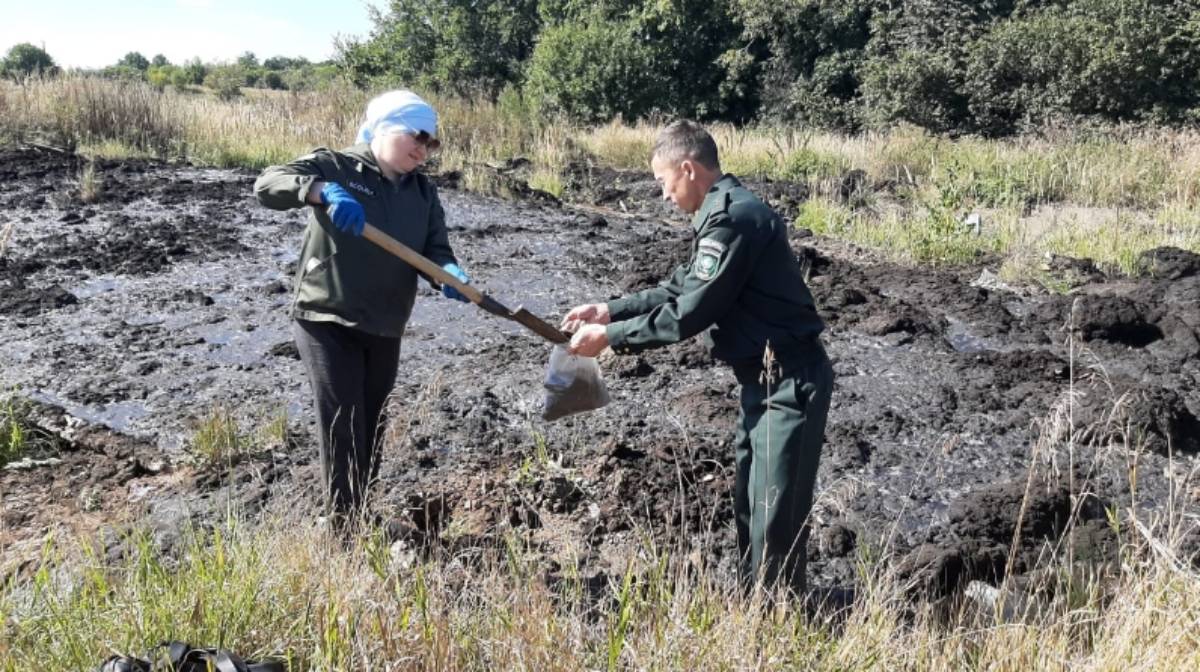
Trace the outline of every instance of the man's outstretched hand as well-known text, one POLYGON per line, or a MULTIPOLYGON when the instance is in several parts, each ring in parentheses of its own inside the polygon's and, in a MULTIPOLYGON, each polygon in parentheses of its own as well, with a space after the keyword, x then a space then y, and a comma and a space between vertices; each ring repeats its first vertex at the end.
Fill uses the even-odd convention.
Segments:
POLYGON ((570 310, 563 319, 559 329, 567 333, 574 333, 578 331, 584 326, 589 324, 596 325, 606 325, 610 323, 610 315, 606 303, 582 304, 570 310))
POLYGON ((609 344, 606 326, 599 324, 584 324, 574 333, 568 346, 568 350, 571 354, 586 357, 597 357, 609 344))

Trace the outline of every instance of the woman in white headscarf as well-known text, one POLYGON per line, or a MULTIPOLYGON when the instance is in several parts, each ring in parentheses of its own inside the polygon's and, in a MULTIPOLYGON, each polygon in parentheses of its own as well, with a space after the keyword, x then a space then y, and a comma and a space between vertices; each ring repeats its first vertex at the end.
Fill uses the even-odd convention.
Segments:
MULTIPOLYGON (((365 221, 424 255, 464 282, 469 280, 458 264, 448 239, 443 210, 434 184, 417 170, 439 146, 436 111, 412 91, 398 90, 382 94, 369 102, 355 145, 338 151, 320 148, 285 165, 268 167, 256 181, 255 194, 262 205, 281 210, 312 206, 298 265, 292 310, 297 347, 307 367, 315 399, 323 477, 333 520, 343 528, 363 507, 367 486, 379 469, 378 441, 385 402, 396 378, 402 336, 415 300, 418 273, 410 266, 361 237, 365 221)), ((445 297, 466 301, 453 287, 442 286, 445 297)))

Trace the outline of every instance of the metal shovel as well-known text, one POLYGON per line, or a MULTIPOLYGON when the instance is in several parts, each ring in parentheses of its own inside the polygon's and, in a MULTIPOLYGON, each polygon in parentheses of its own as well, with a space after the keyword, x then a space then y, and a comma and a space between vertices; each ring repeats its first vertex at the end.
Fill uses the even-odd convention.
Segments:
POLYGON ((537 317, 520 305, 515 311, 510 309, 473 287, 462 282, 433 262, 368 223, 364 227, 362 236, 398 257, 420 272, 440 283, 453 287, 470 301, 489 313, 517 322, 551 342, 558 344, 569 342, 570 338, 550 324, 537 317))

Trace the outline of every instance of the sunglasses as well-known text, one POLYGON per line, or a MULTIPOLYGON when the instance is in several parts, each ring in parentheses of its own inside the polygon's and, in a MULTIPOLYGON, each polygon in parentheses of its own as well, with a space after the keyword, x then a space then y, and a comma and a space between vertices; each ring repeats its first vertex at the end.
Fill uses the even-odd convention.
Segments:
POLYGON ((414 133, 410 131, 409 135, 420 145, 421 145, 431 152, 439 149, 441 144, 439 139, 433 137, 427 132, 422 130, 414 133))

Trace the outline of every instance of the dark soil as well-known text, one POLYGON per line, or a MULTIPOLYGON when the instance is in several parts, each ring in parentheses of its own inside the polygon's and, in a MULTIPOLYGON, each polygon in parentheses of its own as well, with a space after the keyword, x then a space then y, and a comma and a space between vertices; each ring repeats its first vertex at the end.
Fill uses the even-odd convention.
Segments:
MULTIPOLYGON (((860 552, 883 553, 918 592, 939 598, 970 580, 998 581, 1006 571, 1029 572, 1046 553, 1067 549, 1093 563, 1112 559, 1114 542, 1102 532, 1105 506, 1126 512, 1133 501, 1128 474, 1137 465, 1137 510, 1159 511, 1172 491, 1195 508, 1200 489, 1192 480, 1200 442, 1200 257, 1168 248, 1147 254, 1143 279, 1110 278, 1097 271, 1070 296, 1009 292, 974 285, 987 263, 944 271, 891 264, 839 242, 797 233, 793 242, 829 328, 825 339, 838 374, 808 552, 815 586, 852 585, 860 552), (1093 493, 1073 520, 1070 482, 1093 493), (1072 413, 1057 413, 1073 392, 1072 413)), ((19 572, 38 556, 41 540, 51 528, 95 532, 118 555, 125 525, 146 524, 166 551, 188 523, 220 519, 229 501, 249 515, 318 516, 315 451, 307 381, 290 336, 287 305, 305 213, 266 211, 251 197, 252 173, 135 161, 96 163, 101 198, 85 205, 77 196, 78 158, 37 149, 0 149, 0 230, 12 222, 15 233, 0 266, 0 381, 35 408, 31 421, 62 438, 50 460, 1 469, 3 574, 19 572), (195 428, 215 408, 231 409, 250 433, 286 409, 295 439, 220 471, 189 460, 195 428)), ((541 383, 551 348, 521 328, 423 288, 404 343, 375 511, 424 548, 467 556, 491 550, 509 530, 543 552, 548 574, 578 559, 590 581, 619 569, 648 531, 722 577, 734 571, 732 436, 739 389, 730 372, 712 361, 699 339, 635 357, 601 359, 613 402, 599 411, 543 423, 541 383)), ((449 175, 443 194, 453 242, 476 285, 503 302, 556 321, 569 307, 649 286, 686 259, 690 230, 660 197, 649 175, 575 166, 566 193, 590 207, 581 210, 539 197, 513 203, 457 192, 449 175)), ((750 184, 786 213, 806 196, 791 184, 750 184)))

